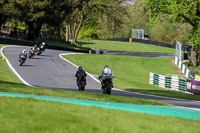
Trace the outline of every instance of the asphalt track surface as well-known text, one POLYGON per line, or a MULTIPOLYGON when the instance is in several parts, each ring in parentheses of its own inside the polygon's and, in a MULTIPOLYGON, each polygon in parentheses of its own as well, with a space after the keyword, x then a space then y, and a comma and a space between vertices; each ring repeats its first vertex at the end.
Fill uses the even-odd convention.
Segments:
MULTIPOLYGON (((71 52, 55 50, 51 50, 47 49, 43 54, 38 56, 34 56, 33 58, 27 60, 23 66, 19 66, 18 60, 19 54, 24 48, 25 48, 27 52, 30 48, 31 47, 17 46, 15 46, 11 47, 5 47, 2 52, 6 57, 9 62, 14 69, 21 77, 24 80, 30 85, 36 87, 67 90, 74 91, 78 91, 78 89, 76 83, 75 72, 76 74, 77 69, 74 65, 62 59, 59 55, 63 53, 70 54, 71 52)), ((187 100, 157 96, 150 95, 125 91, 116 89, 112 89, 112 95, 140 98, 149 99, 159 100, 173 105, 182 107, 191 108, 195 109, 200 110, 200 101, 187 100)), ((87 84, 86 88, 85 88, 87 92, 99 93, 103 93, 102 92, 100 88, 100 83, 93 79, 95 78, 87 75, 87 84)))

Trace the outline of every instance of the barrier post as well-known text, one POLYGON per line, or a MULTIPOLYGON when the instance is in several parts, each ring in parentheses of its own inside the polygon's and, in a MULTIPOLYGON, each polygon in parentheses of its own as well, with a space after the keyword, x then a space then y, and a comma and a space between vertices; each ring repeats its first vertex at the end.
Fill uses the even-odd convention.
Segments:
POLYGON ((129 43, 132 43, 132 38, 129 38, 129 43))

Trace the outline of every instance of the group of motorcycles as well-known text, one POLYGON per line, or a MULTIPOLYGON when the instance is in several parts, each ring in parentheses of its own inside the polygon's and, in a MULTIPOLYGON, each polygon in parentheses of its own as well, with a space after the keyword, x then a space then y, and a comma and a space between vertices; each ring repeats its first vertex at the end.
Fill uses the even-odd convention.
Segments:
MULTIPOLYGON (((29 51, 28 56, 28 58, 30 58, 36 55, 40 55, 41 54, 45 51, 46 47, 46 44, 43 42, 44 43, 36 44, 32 47, 31 48, 29 51)), ((25 50, 25 48, 19 56, 19 64, 21 67, 23 63, 24 64, 27 58, 27 54, 25 50)))
MULTIPOLYGON (((99 76, 99 79, 101 83, 101 88, 103 92, 103 94, 107 94, 109 95, 111 94, 111 90, 113 87, 113 83, 112 79, 114 78, 114 74, 113 76, 112 72, 107 65, 106 65, 99 76)), ((77 76, 77 84, 79 91, 83 91, 85 90, 86 82, 86 78, 87 74, 86 73, 82 68, 83 67, 79 67, 79 68, 75 76, 76 78, 77 76)))
MULTIPOLYGON (((111 94, 111 90, 113 87, 113 85, 112 78, 115 76, 111 75, 106 75, 106 77, 105 75, 103 79, 100 75, 99 78, 100 80, 102 84, 101 83, 102 87, 102 90, 104 94, 106 94, 110 95, 111 94)), ((31 48, 28 53, 28 58, 32 58, 33 56, 43 54, 41 53, 45 52, 46 46, 47 45, 43 42, 44 43, 36 44, 32 47, 31 48)), ((85 90, 86 82, 86 75, 85 71, 83 71, 85 76, 76 76, 77 78, 77 85, 79 89, 79 91, 83 91, 85 90)), ((27 58, 27 54, 25 49, 24 49, 19 56, 19 65, 22 66, 23 62, 24 64, 27 58)), ((81 75, 80 73, 79 75, 81 75)), ((82 67, 81 68, 82 70, 82 67)))
POLYGON ((31 48, 29 51, 29 56, 28 57, 30 58, 36 55, 40 55, 41 54, 45 51, 45 48, 46 46, 44 42, 40 44, 39 45, 39 46, 36 44, 32 47, 31 48))
MULTIPOLYGON (((100 80, 102 84, 101 83, 102 87, 103 94, 107 94, 110 95, 111 94, 111 90, 113 86, 112 85, 112 78, 109 77, 104 79, 104 83, 100 80)), ((85 90, 86 80, 85 78, 81 77, 80 76, 78 80, 80 81, 77 83, 77 84, 79 91, 84 91, 85 90)))

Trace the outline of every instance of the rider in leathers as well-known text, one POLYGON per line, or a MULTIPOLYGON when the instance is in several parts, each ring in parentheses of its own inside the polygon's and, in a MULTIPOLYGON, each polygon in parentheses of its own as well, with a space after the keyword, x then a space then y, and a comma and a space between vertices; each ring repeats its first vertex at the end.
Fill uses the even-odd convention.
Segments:
POLYGON ((19 59, 20 61, 21 55, 25 55, 25 61, 27 58, 27 54, 25 49, 23 49, 23 50, 19 55, 19 59))
POLYGON ((108 74, 109 75, 111 76, 111 84, 113 88, 113 83, 112 78, 113 80, 114 76, 111 70, 107 64, 101 72, 99 76, 99 78, 101 82, 102 86, 102 90, 104 91, 105 84, 105 80, 108 74))
POLYGON ((84 69, 80 66, 77 71, 75 75, 76 78, 77 76, 77 86, 79 84, 81 77, 83 77, 85 82, 85 86, 86 84, 86 78, 87 74, 86 74, 85 70, 82 70, 84 69))

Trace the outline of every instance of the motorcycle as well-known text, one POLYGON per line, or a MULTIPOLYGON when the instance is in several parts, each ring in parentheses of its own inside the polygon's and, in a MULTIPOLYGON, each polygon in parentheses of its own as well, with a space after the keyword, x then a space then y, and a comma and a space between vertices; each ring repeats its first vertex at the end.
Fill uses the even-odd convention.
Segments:
POLYGON ((24 54, 20 54, 19 59, 19 64, 21 67, 24 62, 25 64, 26 59, 26 55, 24 54))
POLYGON ((102 83, 103 94, 106 94, 111 95, 112 84, 112 80, 111 76, 108 76, 104 77, 104 83, 102 83))
POLYGON ((29 58, 33 57, 35 54, 36 50, 33 48, 32 47, 29 51, 29 58))
POLYGON ((78 80, 77 87, 78 85, 79 91, 84 91, 85 89, 86 81, 84 77, 79 77, 78 80))
POLYGON ((37 55, 38 55, 42 54, 45 50, 45 44, 40 44, 39 48, 38 46, 37 49, 37 55))

